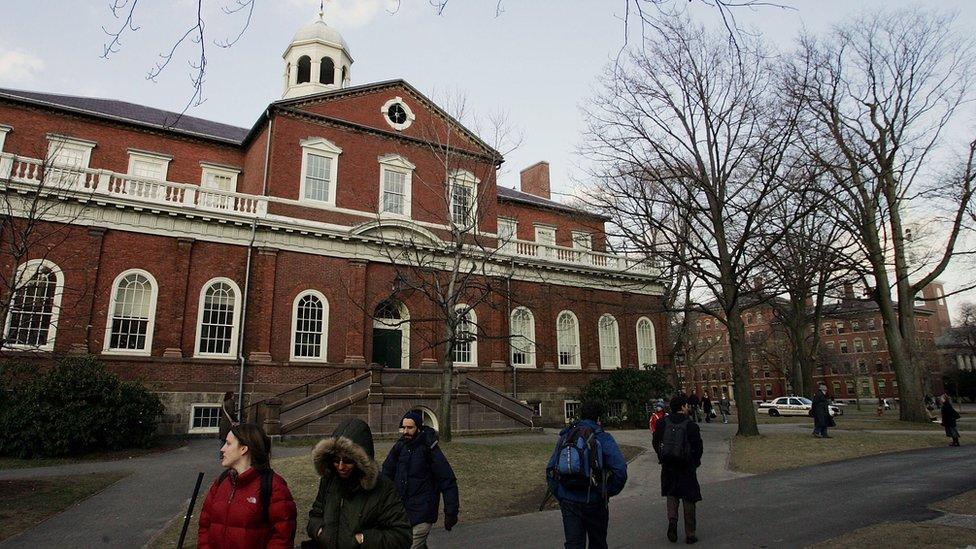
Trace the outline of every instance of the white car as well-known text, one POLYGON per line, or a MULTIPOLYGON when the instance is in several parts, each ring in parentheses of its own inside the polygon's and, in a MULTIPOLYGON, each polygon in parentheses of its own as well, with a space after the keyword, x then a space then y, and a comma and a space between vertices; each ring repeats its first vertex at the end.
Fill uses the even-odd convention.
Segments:
MULTIPOLYGON (((797 416, 808 416, 812 406, 812 401, 808 398, 791 396, 792 397, 780 397, 768 402, 761 403, 759 406, 760 411, 767 410, 770 416, 775 417, 792 415, 797 416)), ((831 416, 838 416, 843 414, 842 409, 835 405, 828 405, 831 416)))

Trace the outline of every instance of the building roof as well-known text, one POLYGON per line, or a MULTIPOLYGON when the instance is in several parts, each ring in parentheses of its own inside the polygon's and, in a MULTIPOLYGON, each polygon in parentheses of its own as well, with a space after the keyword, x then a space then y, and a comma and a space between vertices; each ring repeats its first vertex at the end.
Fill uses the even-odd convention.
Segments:
POLYGON ((0 99, 6 99, 78 113, 97 116, 140 125, 222 141, 233 144, 241 144, 249 129, 211 121, 195 117, 118 100, 46 93, 0 88, 0 99))
POLYGON ((605 221, 609 221, 608 217, 547 199, 506 187, 497 186, 497 196, 499 200, 503 200, 531 205, 537 207, 567 212, 577 215, 582 215, 605 221))
MULTIPOLYGON (((879 311, 879 307, 877 303, 871 300, 851 299, 843 299, 839 302, 824 305, 824 315, 828 316, 849 315, 853 314, 875 312, 879 311)), ((916 313, 921 313, 929 316, 935 312, 931 309, 916 305, 915 308, 916 313)), ((893 307, 897 310, 898 302, 892 302, 893 307)))
POLYGON ((321 13, 317 18, 299 29, 294 36, 289 47, 299 42, 312 41, 318 41, 337 46, 344 50, 348 53, 349 49, 347 43, 339 32, 325 23, 321 13))

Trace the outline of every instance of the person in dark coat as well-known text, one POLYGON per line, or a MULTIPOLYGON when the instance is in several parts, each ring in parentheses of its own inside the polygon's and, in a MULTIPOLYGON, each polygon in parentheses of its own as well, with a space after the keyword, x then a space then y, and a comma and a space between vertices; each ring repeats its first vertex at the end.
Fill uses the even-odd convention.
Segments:
POLYGON ((437 521, 441 494, 444 500, 444 528, 449 531, 458 523, 459 495, 456 477, 448 461, 438 445, 437 432, 423 423, 420 411, 410 410, 401 419, 402 436, 391 449, 382 466, 382 473, 394 482, 406 509, 407 516, 413 530, 413 541, 411 549, 426 549, 426 540, 433 524, 437 521))
POLYGON ((313 463, 320 476, 318 492, 309 513, 307 532, 317 547, 333 549, 409 549, 411 542, 411 530, 402 501, 392 481, 380 474, 380 465, 374 460, 373 440, 369 426, 361 419, 351 418, 342 422, 330 437, 318 442, 313 451, 313 463))
POLYGON ((813 436, 819 438, 830 438, 827 431, 832 422, 825 385, 820 385, 812 400, 811 414, 814 420, 814 427, 813 436))
POLYGON ((658 429, 652 437, 652 444, 661 464, 661 495, 667 498, 668 530, 668 539, 672 542, 677 542, 677 523, 679 502, 683 505, 686 542, 690 544, 697 542, 696 529, 696 503, 702 500, 700 484, 697 478, 697 469, 701 464, 703 445, 699 426, 688 416, 690 409, 686 398, 682 395, 677 395, 670 402, 671 413, 665 418, 663 427, 658 429), (680 464, 663 461, 661 455, 662 444, 666 433, 672 424, 685 424, 688 448, 688 456, 685 462, 680 464))
POLYGON ((547 464, 546 478, 549 489, 559 502, 563 523, 566 549, 606 549, 609 520, 609 510, 608 499, 622 492, 627 480, 627 464, 614 438, 602 429, 599 422, 605 411, 603 405, 594 401, 583 402, 580 408, 580 420, 562 430, 559 435, 559 440, 547 464), (557 467, 561 442, 578 425, 587 428, 593 432, 600 445, 603 463, 603 472, 606 476, 603 487, 582 489, 566 486, 557 479, 557 467))
POLYGON ((710 423, 713 412, 713 406, 709 396, 707 392, 703 396, 701 403, 704 416, 706 423, 710 423))
POLYGON ((957 426, 957 421, 961 416, 953 407, 949 396, 946 394, 942 396, 942 403, 941 410, 942 424, 945 430, 946 436, 952 439, 950 446, 960 446, 959 439, 960 437, 957 426))
POLYGON ((693 393, 687 397, 687 402, 689 406, 689 417, 700 424, 701 420, 699 410, 700 404, 700 400, 696 393, 693 393))

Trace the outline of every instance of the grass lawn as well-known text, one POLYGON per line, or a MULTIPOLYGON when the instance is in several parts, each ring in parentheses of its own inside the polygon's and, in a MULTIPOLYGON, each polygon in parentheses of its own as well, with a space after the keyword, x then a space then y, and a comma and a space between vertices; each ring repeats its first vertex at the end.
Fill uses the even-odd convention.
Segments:
POLYGON ((947 446, 947 438, 939 435, 882 434, 859 431, 840 432, 833 430, 830 439, 815 438, 805 433, 777 433, 755 437, 735 437, 732 442, 731 466, 734 470, 750 473, 763 473, 864 456, 919 448, 947 446))
MULTIPOLYGON (((899 420, 897 410, 889 410, 882 416, 877 416, 873 408, 863 405, 860 411, 853 405, 844 406, 844 414, 836 417, 837 429, 842 430, 930 430, 934 432, 942 432, 941 424, 931 423, 917 423, 903 422, 899 420)), ((807 416, 789 416, 771 417, 767 413, 757 411, 757 420, 760 425, 775 424, 809 424, 812 431, 813 419, 807 416)), ((734 412, 731 417, 731 422, 738 422, 734 412)))
POLYGON ((18 459, 19 458, 0 457, 0 470, 7 469, 54 466, 84 462, 101 461, 115 461, 135 458, 150 454, 169 451, 184 445, 184 441, 169 441, 147 448, 139 448, 91 453, 79 456, 54 458, 18 459))
POLYGON ((37 479, 13 480, 0 481, 0 541, 30 528, 47 518, 98 492, 125 477, 128 473, 113 472, 107 473, 37 479))
MULTIPOLYGON (((461 521, 467 522, 496 517, 520 514, 537 510, 546 490, 543 471, 553 448, 553 443, 514 443, 492 444, 455 442, 441 445, 458 478, 460 497, 461 521)), ((286 479, 298 507, 298 530, 295 543, 305 538, 307 515, 317 491, 319 479, 312 466, 309 454, 273 460, 273 468, 286 479)), ((182 524, 182 515, 173 519, 169 526, 154 540, 150 547, 169 548, 176 546, 182 524)), ((197 512, 206 494, 201 494, 187 535, 188 547, 194 547, 197 534, 197 512)), ((621 445, 621 450, 628 461, 643 452, 643 448, 621 445)), ((378 458, 385 457, 393 442, 378 442, 375 449, 378 458)))
MULTIPOLYGON (((893 547, 950 548, 969 546, 976 546, 976 530, 965 528, 950 526, 908 522, 882 523, 857 530, 815 546, 821 548, 873 547, 880 545, 879 540, 884 540, 883 545, 893 547)), ((976 514, 976 489, 931 505, 931 508, 948 513, 965 514, 971 515, 976 514)))

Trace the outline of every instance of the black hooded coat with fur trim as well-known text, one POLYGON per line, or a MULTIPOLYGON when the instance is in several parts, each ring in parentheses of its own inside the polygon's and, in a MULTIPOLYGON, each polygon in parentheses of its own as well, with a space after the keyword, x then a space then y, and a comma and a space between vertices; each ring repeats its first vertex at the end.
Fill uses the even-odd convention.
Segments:
POLYGON ((401 500, 392 481, 381 475, 379 466, 374 459, 372 436, 367 424, 356 418, 342 423, 330 437, 319 442, 313 450, 313 460, 320 477, 318 493, 310 511, 307 533, 321 547, 344 549, 369 548, 409 549, 411 542, 412 532, 401 500), (336 455, 355 460, 357 469, 350 481, 343 481, 335 472, 332 461, 336 455), (364 543, 360 546, 354 537, 358 533, 363 533, 364 543))

